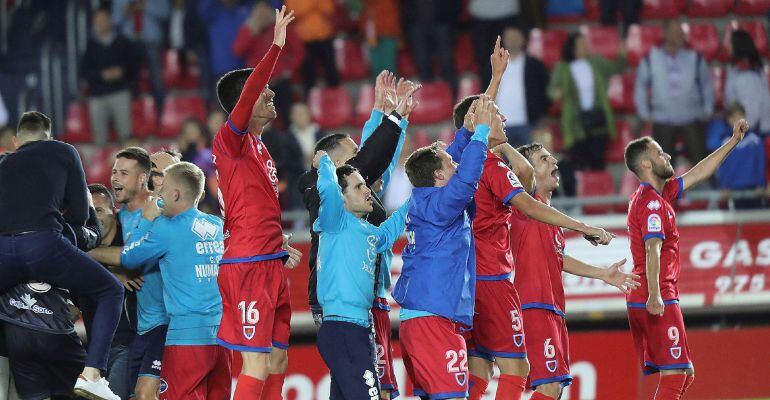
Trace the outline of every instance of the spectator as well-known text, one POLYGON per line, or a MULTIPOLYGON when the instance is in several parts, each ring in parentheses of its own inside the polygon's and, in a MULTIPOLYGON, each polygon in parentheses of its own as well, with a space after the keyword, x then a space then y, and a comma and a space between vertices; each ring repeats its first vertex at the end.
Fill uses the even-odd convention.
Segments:
POLYGON ((521 12, 520 12, 522 27, 528 36, 529 32, 534 28, 539 28, 543 29, 547 28, 548 16, 547 10, 548 6, 548 0, 521 0, 521 12))
POLYGON ((217 79, 225 73, 243 67, 243 60, 237 57, 232 51, 232 45, 243 22, 248 18, 250 7, 240 0, 196 0, 198 16, 208 28, 208 34, 210 54, 210 65, 213 79, 211 83, 212 87, 217 79))
MULTIPOLYGON (((263 1, 259 1, 252 10, 251 16, 241 27, 233 44, 233 53, 244 59, 247 65, 252 66, 257 64, 267 52, 273 43, 273 27, 276 14, 269 4, 263 1)), ((282 128, 288 127, 289 122, 288 110, 291 110, 292 98, 291 77, 299 70, 305 56, 304 45, 292 27, 288 27, 286 33, 286 41, 281 54, 275 66, 269 83, 270 87, 275 93, 274 101, 282 128)))
POLYGON ((698 53, 684 47, 684 38, 680 24, 675 20, 670 20, 665 23, 664 42, 662 46, 653 48, 640 64, 637 70, 634 97, 637 113, 642 120, 652 123, 653 136, 665 152, 673 156, 676 154, 676 141, 678 136, 683 136, 689 161, 694 165, 704 157, 705 151, 702 120, 710 118, 714 108, 714 92, 707 63, 698 53))
POLYGON ((96 145, 101 146, 107 144, 109 131, 109 121, 113 121, 120 140, 127 140, 132 134, 131 109, 131 87, 136 83, 135 56, 135 51, 130 41, 114 31, 108 10, 100 9, 94 13, 93 18, 94 36, 89 40, 81 62, 81 73, 88 85, 90 95, 88 103, 91 127, 96 145))
POLYGON ((165 40, 164 27, 170 12, 169 0, 112 0, 112 18, 113 22, 124 36, 134 41, 135 47, 147 61, 150 72, 153 96, 158 108, 162 104, 163 96, 163 45, 165 40))
POLYGON ((218 131, 226 121, 226 116, 224 112, 218 108, 208 114, 206 121, 206 125, 212 141, 214 137, 218 132, 218 131))
POLYGON ((476 63, 480 68, 479 72, 482 83, 481 87, 487 87, 491 78, 491 67, 488 58, 492 52, 496 37, 501 34, 505 26, 518 24, 518 17, 520 10, 519 0, 470 0, 468 5, 470 14, 472 18, 472 28, 471 35, 473 42, 473 46, 475 53, 476 63))
MULTIPOLYGON (((733 200, 736 209, 762 208, 764 204, 764 196, 766 184, 765 170, 766 156, 763 142, 751 125, 750 131, 746 133, 744 138, 727 157, 716 173, 718 187, 724 191, 724 196, 728 197, 733 190, 747 191, 752 190, 756 192, 757 198, 741 198, 733 200)), ((744 107, 739 103, 732 103, 727 109, 727 121, 721 119, 713 120, 708 129, 708 143, 709 151, 714 151, 732 136, 732 126, 747 115, 744 107)))
POLYGON ((305 171, 305 166, 303 160, 302 150, 295 136, 286 131, 277 130, 273 127, 261 136, 263 141, 269 152, 275 162, 278 173, 278 179, 279 197, 282 210, 286 211, 291 210, 301 209, 303 204, 301 194, 293 188, 298 187, 299 178, 305 171))
POLYGON ((726 74, 724 103, 729 104, 737 102, 744 105, 746 118, 751 130, 758 133, 770 133, 770 93, 766 76, 763 71, 763 62, 749 33, 743 30, 737 30, 732 33, 728 49, 731 55, 731 61, 726 74))
POLYGON ((299 36, 305 44, 307 54, 302 66, 302 72, 304 87, 306 92, 316 84, 316 70, 319 65, 323 68, 326 86, 339 86, 339 76, 335 62, 332 41, 335 35, 332 19, 335 9, 334 0, 285 0, 286 8, 294 11, 296 19, 295 25, 299 36))
MULTIPOLYGON (((455 68, 454 45, 454 27, 461 11, 461 0, 403 0, 401 10, 408 37, 410 48, 418 70, 419 79, 425 82, 434 80, 434 55, 438 58, 442 79, 448 83, 456 95, 457 89, 457 73, 455 68)), ((489 64, 487 59, 484 64, 489 64)))
POLYGON ((599 3, 601 24, 607 26, 617 26, 617 21, 618 11, 620 11, 622 21, 623 37, 627 34, 629 26, 633 24, 638 24, 643 2, 642 0, 600 0, 599 3))
POLYGON ((200 168, 207 177, 214 173, 214 167, 212 161, 212 153, 211 146, 212 142, 211 135, 203 124, 195 118, 189 118, 183 124, 181 128, 177 143, 181 156, 181 161, 191 162, 200 168))
POLYGON ((209 50, 206 29, 196 11, 194 1, 182 0, 173 0, 173 6, 169 19, 168 43, 170 48, 177 52, 182 76, 188 76, 191 72, 191 66, 196 65, 200 73, 201 92, 207 102, 212 98, 212 88, 214 87, 208 62, 209 50))
POLYGON ((15 134, 13 127, 9 126, 5 126, 0 129, 0 154, 7 152, 14 151, 15 147, 13 143, 13 138, 15 134))
POLYGON ((505 129, 508 140, 514 147, 530 143, 531 139, 530 133, 541 118, 547 114, 550 102, 547 96, 547 89, 549 82, 549 72, 545 65, 540 61, 524 53, 525 45, 525 38, 521 29, 512 25, 506 28, 503 33, 503 45, 510 53, 508 65, 502 77, 496 101, 501 113, 506 116, 505 129))
POLYGON ((315 146, 318 140, 327 135, 313 120, 309 107, 304 103, 296 103, 291 110, 291 123, 288 130, 293 134, 300 146, 303 156, 303 166, 309 168, 313 159, 315 146))
POLYGON ((562 60, 555 67, 548 89, 549 96, 554 100, 562 103, 561 121, 564 149, 569 151, 572 168, 580 169, 602 170, 605 166, 605 151, 608 140, 616 135, 615 120, 607 94, 607 84, 610 76, 622 70, 625 66, 625 50, 621 48, 618 57, 614 62, 599 56, 589 54, 585 38, 580 33, 572 33, 565 43, 562 52, 562 60))
POLYGON ((399 5, 398 0, 363 0, 363 7, 362 20, 369 50, 371 66, 372 77, 376 77, 379 72, 383 70, 396 71, 396 57, 401 31, 401 25, 399 5))

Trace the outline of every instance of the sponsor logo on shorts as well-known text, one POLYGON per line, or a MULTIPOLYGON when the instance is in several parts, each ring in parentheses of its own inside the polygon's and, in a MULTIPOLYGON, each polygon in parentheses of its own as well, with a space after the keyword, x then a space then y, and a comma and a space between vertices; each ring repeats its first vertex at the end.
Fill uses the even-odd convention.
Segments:
POLYGON ((558 365, 558 361, 556 360, 550 360, 545 362, 548 371, 552 373, 556 371, 558 365))
POLYGON ((9 301, 10 306, 14 307, 21 310, 28 310, 34 312, 32 313, 41 314, 51 315, 54 313, 49 309, 36 305, 37 301, 36 299, 27 293, 23 294, 19 300, 11 298, 9 301))
POLYGON ((681 350, 682 350, 681 346, 670 347, 670 352, 671 356, 675 359, 679 359, 681 356, 681 350))
POLYGON ((455 379, 457 384, 464 387, 467 381, 467 376, 465 372, 458 372, 454 374, 455 379))
POLYGON ((167 391, 169 386, 167 382, 163 379, 161 377, 160 382, 159 392, 161 393, 161 394, 167 391))
POLYGON ((243 333, 244 337, 248 340, 250 340, 254 337, 255 333, 255 327, 253 326, 243 326, 243 333))
POLYGON ((162 364, 163 363, 159 360, 154 360, 151 367, 152 369, 161 370, 162 364))
POLYGON ((661 232, 662 230, 662 221, 660 215, 656 214, 650 214, 648 217, 647 224, 647 228, 649 232, 661 232))
POLYGON ((513 340, 514 344, 518 347, 521 347, 524 343, 524 334, 514 334, 513 336, 513 340))

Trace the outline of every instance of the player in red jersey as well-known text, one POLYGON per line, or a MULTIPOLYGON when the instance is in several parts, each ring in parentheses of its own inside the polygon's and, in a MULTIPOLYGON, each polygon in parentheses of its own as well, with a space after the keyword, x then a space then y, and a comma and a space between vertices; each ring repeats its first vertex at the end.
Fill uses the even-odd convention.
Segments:
MULTIPOLYGON (((476 250, 477 279, 473 330, 465 335, 468 348, 470 374, 470 399, 479 399, 485 391, 492 372, 492 362, 496 362, 501 372, 496 399, 519 399, 524 389, 529 368, 526 357, 524 333, 522 328, 520 303, 511 279, 513 268, 513 255, 510 248, 508 219, 513 207, 538 220, 579 231, 603 244, 608 244, 612 236, 602 229, 588 226, 534 200, 529 194, 533 181, 533 171, 526 159, 508 144, 499 147, 515 168, 513 172, 498 154, 488 152, 483 171, 475 196, 476 210, 473 227, 476 250)), ((495 99, 509 57, 508 52, 501 48, 499 36, 491 58, 493 77, 486 94, 495 99)), ((472 96, 463 100, 455 107, 454 120, 457 127, 463 126, 472 131, 472 119, 474 112, 469 106, 477 96, 472 96)), ((505 143, 504 118, 500 113, 492 124, 489 139, 491 147, 505 143)))
POLYGON ((659 400, 680 399, 694 379, 694 371, 689 351, 682 315, 678 303, 678 282, 680 271, 678 242, 679 238, 674 209, 672 203, 690 188, 710 178, 731 151, 743 138, 748 129, 748 123, 743 118, 734 125, 732 138, 680 177, 674 178, 674 170, 670 162, 671 156, 663 151, 659 144, 649 137, 643 137, 630 142, 625 150, 626 167, 636 175, 642 183, 630 199, 627 222, 634 265, 633 272, 641 276, 641 286, 627 295, 627 303, 630 327, 638 355, 643 364, 644 374, 662 373, 654 399, 659 400))
MULTIPOLYGON (((562 281, 562 271, 581 276, 602 280, 626 293, 631 289, 639 286, 636 275, 623 273, 620 269, 626 260, 619 261, 606 269, 592 266, 564 254, 565 241, 562 228, 546 224, 527 217, 514 208, 510 220, 511 244, 516 266, 514 285, 520 297, 527 353, 530 365, 529 385, 535 392, 531 400, 554 400, 560 397, 563 386, 569 385, 572 380, 569 369, 569 347, 565 317, 565 299, 562 281)), ((537 200, 549 206, 552 194, 559 187, 559 181, 557 160, 540 144, 534 143, 518 148, 518 152, 534 166, 536 186, 533 196, 537 200)))
POLYGON ((272 100, 274 94, 267 86, 276 61, 285 42, 287 25, 294 19, 293 12, 287 12, 284 7, 276 11, 273 46, 254 69, 232 71, 224 75, 217 84, 217 92, 221 105, 230 115, 214 139, 212 156, 216 169, 219 186, 218 196, 222 213, 225 218, 224 229, 225 252, 221 260, 218 282, 222 298, 223 312, 217 340, 220 345, 241 352, 243 364, 233 399, 280 399, 287 363, 287 353, 291 313, 287 281, 283 265, 292 268, 299 262, 300 253, 290 247, 282 234, 280 205, 278 199, 277 174, 275 163, 260 138, 264 127, 277 116, 272 100))

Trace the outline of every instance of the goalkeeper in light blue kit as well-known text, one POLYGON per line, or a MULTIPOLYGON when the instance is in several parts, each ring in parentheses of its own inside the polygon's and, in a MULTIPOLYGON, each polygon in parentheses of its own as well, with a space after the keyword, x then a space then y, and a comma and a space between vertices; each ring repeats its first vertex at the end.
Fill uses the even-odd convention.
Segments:
POLYGON ((126 244, 120 253, 109 254, 110 261, 128 269, 138 268, 149 262, 158 262, 163 280, 163 296, 170 319, 163 359, 161 378, 160 399, 217 398, 230 398, 232 351, 215 344, 222 310, 222 305, 217 280, 220 260, 224 251, 222 222, 220 218, 198 211, 197 205, 204 191, 205 177, 199 167, 183 161, 165 169, 163 185, 156 199, 150 198, 142 209, 142 219, 131 236, 134 240, 126 244))

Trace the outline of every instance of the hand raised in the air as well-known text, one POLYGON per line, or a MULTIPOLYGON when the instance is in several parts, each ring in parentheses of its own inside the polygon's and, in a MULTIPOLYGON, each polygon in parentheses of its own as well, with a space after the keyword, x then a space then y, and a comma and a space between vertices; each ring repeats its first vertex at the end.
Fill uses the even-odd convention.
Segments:
POLYGON ((318 169, 320 161, 321 158, 325 155, 327 155, 327 151, 320 150, 315 153, 312 162, 313 169, 314 168, 318 169))
POLYGON ((501 38, 498 34, 493 52, 490 56, 490 61, 492 69, 492 75, 495 77, 501 77, 505 71, 507 67, 510 54, 508 50, 502 48, 501 43, 501 38))
POLYGON ((411 112, 419 103, 413 99, 414 93, 422 88, 422 84, 415 84, 407 80, 401 80, 397 89, 397 93, 402 90, 403 95, 399 97, 399 101, 396 112, 403 117, 407 117, 411 112))
POLYGON ((492 124, 499 118, 498 113, 498 109, 495 103, 487 95, 481 95, 477 101, 475 112, 474 127, 481 125, 486 125, 492 128, 492 124))
POLYGON ((741 120, 737 121, 733 128, 733 132, 732 137, 740 141, 744 138, 745 134, 748 132, 749 126, 748 122, 744 119, 739 119, 741 120))
POLYGON ((388 115, 393 112, 396 108, 399 100, 397 95, 396 86, 396 80, 395 75, 388 71, 384 76, 382 85, 384 93, 383 104, 382 109, 385 114, 388 115))
POLYGON ((286 37, 287 26, 295 19, 293 10, 288 12, 285 5, 280 8, 280 10, 276 9, 275 14, 275 18, 274 37, 273 44, 282 47, 285 45, 286 37))
POLYGON ((382 70, 378 75, 375 81, 374 94, 375 95, 373 109, 378 110, 384 110, 385 90, 385 78, 390 72, 386 70, 382 70))

